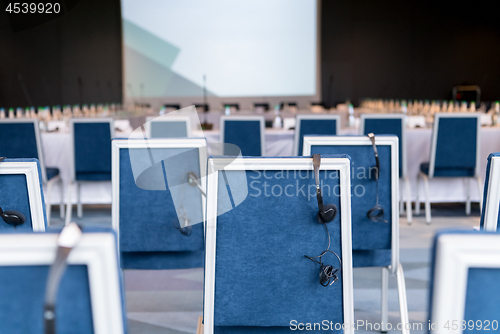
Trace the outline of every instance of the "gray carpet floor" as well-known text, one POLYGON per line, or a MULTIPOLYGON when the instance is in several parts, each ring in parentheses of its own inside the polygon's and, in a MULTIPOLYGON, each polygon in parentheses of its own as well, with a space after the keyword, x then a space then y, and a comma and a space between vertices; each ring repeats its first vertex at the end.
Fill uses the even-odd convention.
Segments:
MULTIPOLYGON (((124 270, 128 324, 130 334, 173 334, 196 333, 197 318, 202 315, 203 291, 203 269, 152 271, 150 270, 124 270)), ((430 256, 433 237, 436 231, 443 228, 458 227, 470 228, 479 225, 479 206, 473 204, 471 216, 465 216, 465 204, 432 204, 433 221, 431 225, 426 224, 423 215, 414 217, 413 225, 408 225, 405 215, 400 217, 400 255, 405 277, 410 321, 413 327, 411 333, 424 333, 428 322, 429 274, 430 256)), ((354 273, 354 295, 355 319, 374 324, 380 322, 381 268, 355 268, 354 273)), ((111 226, 111 207, 84 206, 84 218, 78 219, 74 213, 74 221, 85 225, 98 226, 111 226)), ((399 320, 399 308, 396 278, 390 276, 389 305, 389 321, 395 327, 399 320)), ((58 209, 53 208, 51 225, 59 225, 63 222, 57 216, 58 209)), ((376 333, 380 331, 358 329, 357 333, 376 333)), ((388 333, 397 333, 401 331, 392 330, 388 333)))

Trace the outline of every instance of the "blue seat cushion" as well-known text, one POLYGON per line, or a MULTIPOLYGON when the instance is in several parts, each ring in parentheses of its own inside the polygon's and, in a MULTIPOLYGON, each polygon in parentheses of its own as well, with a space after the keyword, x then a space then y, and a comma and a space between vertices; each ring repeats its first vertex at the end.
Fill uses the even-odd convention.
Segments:
POLYGON ((75 179, 78 181, 111 181, 111 173, 91 172, 77 172, 75 175, 75 179))
POLYGON ((58 168, 50 167, 46 167, 46 170, 47 180, 49 180, 58 175, 59 175, 60 172, 58 168))
MULTIPOLYGON (((454 167, 456 168, 450 167, 445 168, 441 167, 435 167, 434 173, 434 177, 474 177, 475 173, 475 168, 468 168, 466 167, 462 168, 454 167)), ((427 162, 420 165, 420 169, 424 174, 429 175, 429 163, 427 162)))

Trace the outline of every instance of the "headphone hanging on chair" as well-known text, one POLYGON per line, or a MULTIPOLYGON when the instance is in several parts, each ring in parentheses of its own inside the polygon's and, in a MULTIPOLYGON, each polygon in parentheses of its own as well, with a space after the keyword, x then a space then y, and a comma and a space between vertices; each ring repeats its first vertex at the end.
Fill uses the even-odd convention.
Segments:
POLYGON ((376 182, 376 203, 374 207, 370 209, 367 213, 367 218, 374 222, 388 222, 384 218, 384 211, 383 207, 379 203, 379 188, 380 166, 380 162, 377 148, 375 142, 375 136, 372 132, 367 135, 371 142, 375 158, 376 166, 374 170, 372 169, 374 173, 372 175, 376 182))
POLYGON ((334 252, 330 250, 331 240, 327 224, 334 220, 338 211, 336 205, 332 204, 323 204, 323 197, 320 185, 319 176, 319 170, 321 162, 321 158, 320 154, 313 154, 313 163, 316 188, 316 193, 319 211, 316 216, 318 223, 323 224, 325 228, 328 238, 328 247, 318 256, 313 257, 305 255, 303 256, 319 264, 320 264, 319 282, 322 286, 327 287, 338 281, 340 270, 342 263, 340 257, 334 252), (337 269, 332 265, 327 265, 323 263, 323 257, 328 253, 334 254, 339 263, 339 267, 337 269))
MULTIPOLYGON (((8 224, 14 226, 14 228, 25 223, 26 221, 26 217, 21 213, 17 211, 11 210, 4 211, 0 206, 0 217, 8 224)), ((5 158, 6 157, 0 157, 0 162, 2 162, 5 158)))

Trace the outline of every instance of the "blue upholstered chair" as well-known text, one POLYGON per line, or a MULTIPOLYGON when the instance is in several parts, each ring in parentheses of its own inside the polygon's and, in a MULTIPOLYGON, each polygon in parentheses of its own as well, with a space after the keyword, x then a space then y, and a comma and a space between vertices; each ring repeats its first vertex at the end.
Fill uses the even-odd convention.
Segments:
MULTIPOLYGON (((108 229, 84 232, 78 244, 72 249, 67 261, 68 265, 60 281, 55 304, 57 333, 92 334, 124 334, 126 330, 126 321, 123 288, 116 249, 116 239, 114 233, 108 229)), ((0 233, 0 321, 1 333, 19 333, 44 334, 44 301, 49 269, 56 255, 58 233, 0 233)))
POLYGON ((37 159, 5 159, 0 164, 0 207, 5 211, 13 210, 19 212, 24 215, 26 219, 25 223, 15 228, 5 222, 0 217, 0 232, 12 230, 23 231, 44 231, 47 227, 47 221, 44 203, 44 198, 42 188, 42 175, 40 166, 37 159))
POLYGON ((260 156, 265 155, 265 135, 264 131, 265 127, 265 120, 263 116, 220 116, 220 139, 221 143, 232 144, 239 147, 243 156, 260 156))
MULTIPOLYGON (((333 254, 329 253, 322 260, 324 264, 342 268, 338 281, 327 287, 320 286, 318 274, 321 266, 304 256, 318 256, 329 245, 324 224, 318 224, 317 216, 318 208, 312 157, 265 158, 249 157, 234 160, 225 158, 210 158, 207 191, 207 211, 204 316, 204 333, 229 333, 233 334, 252 333, 292 333, 297 324, 290 321, 295 320, 301 323, 319 323, 325 319, 338 325, 353 323, 350 200, 350 168, 349 159, 346 155, 322 157, 319 174, 322 183, 324 202, 336 205, 339 213, 331 223, 327 224, 331 242, 330 247, 342 260, 341 266, 333 254)), ((351 327, 343 331, 337 327, 330 331, 322 330, 314 332, 337 333, 355 333, 351 327)))
MULTIPOLYGON (((480 142, 480 114, 476 113, 439 113, 435 115, 430 154, 430 162, 420 164, 420 172, 417 179, 417 189, 416 214, 420 214, 419 188, 420 180, 423 179, 426 199, 425 200, 425 209, 426 223, 431 224, 431 211, 429 195, 429 180, 438 177, 445 177, 464 178, 467 183, 466 214, 470 215, 470 179, 473 178, 477 179, 480 197, 483 191, 479 168, 480 142)), ((480 199, 480 206, 483 201, 480 199)))
POLYGON ((184 138, 191 137, 191 121, 189 116, 169 116, 168 117, 164 116, 156 117, 150 117, 146 118, 145 128, 146 132, 148 138, 184 138))
POLYGON ((337 135, 340 131, 341 120, 340 115, 296 115, 296 122, 294 134, 293 156, 301 156, 303 152, 303 137, 307 135, 337 135))
POLYGON ((151 139, 147 140, 137 139, 118 139, 112 141, 113 159, 113 190, 112 223, 119 236, 119 244, 122 268, 131 269, 178 269, 203 267, 204 259, 204 232, 203 227, 205 203, 205 179, 207 159, 206 142, 204 138, 186 138, 184 139, 151 139), (190 235, 185 235, 178 230, 184 223, 184 216, 190 221, 190 235), (196 183, 188 184, 188 177, 190 172, 204 181, 198 183, 201 188, 196 187, 196 183))
POLYGON ((38 120, 34 119, 0 119, 0 157, 15 158, 33 158, 38 159, 41 167, 41 176, 46 189, 45 199, 47 216, 48 223, 50 223, 51 207, 51 191, 54 184, 59 183, 61 196, 60 207, 60 212, 61 220, 64 216, 64 199, 63 195, 64 189, 62 180, 60 177, 58 168, 50 167, 45 166, 41 140, 39 129, 38 120))
MULTIPOLYGON (((398 293, 401 301, 400 305, 401 323, 408 323, 408 314, 404 274, 399 258, 399 209, 398 205, 399 177, 399 146, 397 137, 388 135, 374 136, 380 163, 380 176, 377 183, 373 170, 377 168, 373 146, 370 139, 366 136, 304 136, 304 155, 319 154, 348 154, 351 158, 351 172, 352 198, 351 196, 353 267, 382 267, 382 323, 388 324, 388 274, 396 275, 398 284, 398 293), (373 221, 366 215, 377 203, 384 209, 384 217, 379 221, 373 221)), ((404 333, 408 333, 405 328, 404 333)))
POLYGON ((483 202, 481 213, 481 219, 480 224, 481 230, 490 231, 497 231, 500 224, 499 208, 500 204, 500 153, 491 153, 488 158, 485 183, 484 187, 483 202))
POLYGON ((80 186, 81 182, 86 182, 111 181, 111 140, 114 134, 113 120, 105 118, 93 119, 82 118, 82 119, 70 119, 71 146, 74 152, 69 157, 72 167, 72 181, 68 184, 67 195, 67 200, 66 225, 71 221, 72 209, 72 188, 76 184, 77 198, 77 215, 80 219, 83 215, 83 210, 81 202, 81 195, 80 186))
MULTIPOLYGON (((410 182, 407 171, 406 139, 405 130, 405 122, 406 116, 402 114, 362 114, 360 118, 360 135, 366 135, 369 133, 373 133, 376 135, 394 135, 398 137, 399 141, 399 177, 404 181, 406 190, 406 211, 408 224, 411 224, 412 220, 412 207, 410 182)), ((402 191, 400 191, 401 198, 400 205, 400 213, 404 213, 404 203, 402 200, 402 191)))
POLYGON ((481 333, 485 330, 497 332, 499 327, 500 301, 500 284, 500 234, 491 232, 467 231, 447 231, 436 234, 434 245, 431 271, 430 304, 430 323, 432 327, 429 333, 481 333))

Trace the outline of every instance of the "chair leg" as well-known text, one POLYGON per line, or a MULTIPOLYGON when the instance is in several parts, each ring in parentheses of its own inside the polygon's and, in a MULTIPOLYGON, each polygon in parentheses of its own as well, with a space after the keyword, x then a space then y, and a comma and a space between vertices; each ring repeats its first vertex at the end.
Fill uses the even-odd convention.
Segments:
POLYGON ((66 208, 65 225, 67 225, 71 222, 72 214, 72 201, 71 197, 73 184, 73 181, 71 181, 68 185, 67 187, 66 196, 67 201, 66 208))
POLYGON ((420 180, 421 179, 420 174, 417 175, 416 194, 416 199, 415 214, 418 215, 420 214, 420 200, 419 196, 420 180))
POLYGON ((49 180, 46 185, 47 189, 45 196, 46 213, 47 219, 47 226, 50 226, 51 208, 51 194, 53 182, 53 180, 49 180))
POLYGON ((63 219, 64 219, 64 211, 65 207, 64 202, 64 184, 61 178, 59 183, 60 187, 60 218, 63 219))
POLYGON ((203 334, 204 330, 203 322, 203 318, 201 315, 198 319, 197 329, 196 334, 203 334))
POLYGON ((406 203, 407 223, 410 224, 412 223, 412 208, 411 193, 409 177, 405 177, 406 198, 406 203))
POLYGON ((83 210, 81 200, 81 183, 79 182, 76 183, 77 189, 77 216, 78 218, 82 218, 83 214, 83 210))
POLYGON ((431 210, 429 194, 429 180, 427 176, 428 175, 422 175, 423 181, 424 181, 425 199, 425 211, 426 223, 429 224, 431 223, 431 210))
MULTIPOLYGON (((401 191, 400 190, 399 206, 399 215, 405 214, 404 213, 404 209, 405 211, 403 197, 403 192, 401 191)), ((401 185, 400 187, 401 190, 401 185)), ((401 182, 399 183, 401 184, 401 182)))
POLYGON ((402 334, 409 334, 410 330, 406 327, 409 323, 409 319, 407 301, 405 282, 404 272, 401 264, 399 262, 396 274, 397 278, 398 292, 400 311, 400 318, 402 326, 402 334))
POLYGON ((483 198, 484 185, 483 184, 482 179, 481 177, 477 177, 478 190, 479 196, 479 200, 480 212, 482 212, 483 198))
POLYGON ((389 271, 387 267, 383 267, 382 269, 381 300, 381 332, 383 333, 387 333, 388 313, 388 299, 389 271))
POLYGON ((469 216, 471 212, 471 208, 470 191, 470 178, 466 178, 466 203, 465 212, 467 216, 469 216))

